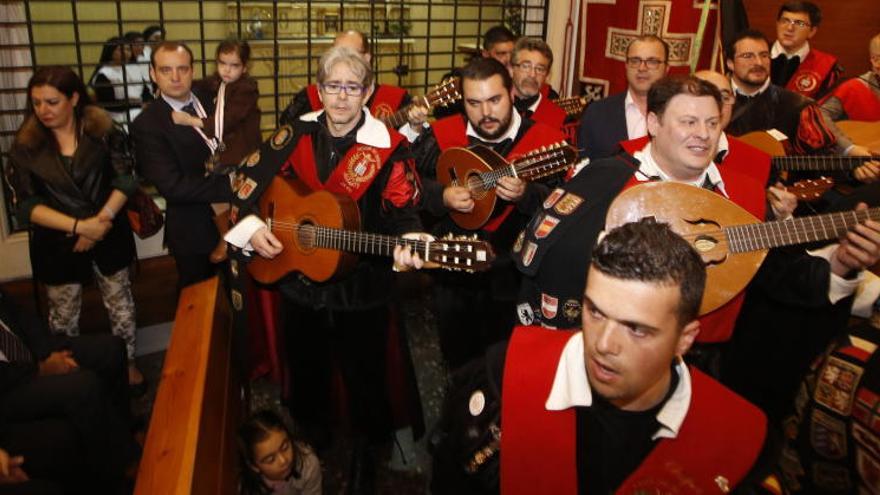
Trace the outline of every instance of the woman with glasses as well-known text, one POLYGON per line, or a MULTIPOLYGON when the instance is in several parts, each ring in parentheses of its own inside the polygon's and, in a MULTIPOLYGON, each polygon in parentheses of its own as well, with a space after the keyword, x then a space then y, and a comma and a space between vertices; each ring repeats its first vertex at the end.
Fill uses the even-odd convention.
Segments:
POLYGON ((30 257, 34 279, 45 285, 49 304, 49 328, 55 334, 78 335, 83 284, 95 278, 110 318, 112 332, 125 340, 129 358, 128 379, 130 385, 142 391, 144 380, 134 361, 136 319, 128 267, 134 259, 135 249, 131 228, 123 211, 127 198, 137 187, 127 136, 104 110, 92 104, 83 82, 73 71, 64 67, 48 67, 37 70, 27 86, 27 117, 15 136, 10 156, 12 168, 10 180, 17 219, 23 225, 31 227, 30 257))

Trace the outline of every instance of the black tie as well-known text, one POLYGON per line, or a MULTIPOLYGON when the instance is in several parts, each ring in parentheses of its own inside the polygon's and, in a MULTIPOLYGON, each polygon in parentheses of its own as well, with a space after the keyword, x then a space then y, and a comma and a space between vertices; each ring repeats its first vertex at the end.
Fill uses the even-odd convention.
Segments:
POLYGON ((198 116, 196 111, 192 102, 191 102, 181 108, 181 111, 185 112, 193 116, 198 116))
POLYGON ((508 149, 513 142, 512 138, 507 138, 498 142, 488 142, 473 136, 468 136, 470 146, 478 145, 482 145, 487 147, 493 150, 500 155, 505 156, 509 150, 508 149))
POLYGON ((0 322, 0 349, 6 357, 9 362, 29 363, 33 361, 33 356, 24 343, 1 319, 0 322))

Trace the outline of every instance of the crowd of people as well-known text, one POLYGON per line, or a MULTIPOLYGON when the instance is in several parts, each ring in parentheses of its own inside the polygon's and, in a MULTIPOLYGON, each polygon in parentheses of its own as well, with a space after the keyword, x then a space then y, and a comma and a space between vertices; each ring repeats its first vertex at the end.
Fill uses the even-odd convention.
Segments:
MULTIPOLYGON (((438 244, 447 233, 485 241, 496 254, 480 273, 432 270, 425 302, 436 322, 442 357, 451 374, 442 417, 427 435, 433 458, 432 493, 851 493, 880 491, 879 279, 869 270, 880 262, 880 218, 866 207, 878 206, 879 150, 845 132, 839 120, 880 121, 880 33, 868 41, 870 71, 848 80, 834 56, 810 46, 823 16, 811 2, 788 1, 779 8, 775 42, 756 30, 740 31, 725 48, 727 73, 703 70, 689 76, 668 74, 670 47, 653 34, 635 37, 625 52, 626 90, 589 104, 580 117, 574 144, 563 128, 567 118, 547 80, 555 57, 548 43, 495 26, 485 33, 482 54, 451 73, 459 82, 461 103, 438 114, 404 89, 375 81, 368 36, 356 31, 340 32, 317 64, 316 82, 294 96, 268 139, 261 140, 258 84, 248 73, 248 43, 232 39, 217 46, 215 75, 194 82, 192 50, 155 27, 108 41, 89 87, 67 67, 40 67, 29 82, 27 116, 14 141, 10 183, 19 220, 30 227, 34 278, 46 286, 49 304, 48 329, 22 321, 0 304, 0 482, 0 493, 124 493, 139 452, 129 431, 128 393, 144 383, 134 363, 135 311, 128 268, 135 254, 131 228, 122 210, 137 186, 134 168, 166 198, 165 242, 175 262, 180 288, 224 273, 238 329, 259 335, 248 302, 277 290, 287 376, 281 399, 296 427, 269 410, 253 414, 239 429, 240 491, 247 494, 320 494, 321 462, 340 407, 353 442, 347 493, 373 493, 379 448, 403 430, 420 437, 424 427, 395 286, 399 272, 437 267, 439 260, 410 246, 438 244), (703 296, 724 291, 697 249, 706 246, 652 216, 618 226, 605 225, 614 199, 640 185, 669 182, 707 190, 758 221, 785 228, 806 214, 846 212, 855 219, 838 239, 807 245, 799 237, 769 250, 750 282, 709 311, 701 311, 703 296), (259 211, 259 201, 280 176, 304 193, 327 191, 359 213, 359 230, 396 238, 390 258, 362 254, 336 275, 317 282, 296 269, 269 288, 248 280, 246 265, 257 257, 277 262, 292 250, 306 250, 309 232, 259 211), (778 172, 775 158, 742 136, 768 130, 797 156, 864 157, 818 203, 802 204, 778 172), (569 144, 577 146, 580 162, 537 179, 499 169, 489 176, 446 178, 438 169, 449 151, 461 148, 511 164, 569 144), (114 336, 78 336, 82 286, 93 278, 101 291, 114 336), (461 218, 479 211, 487 194, 495 200, 485 223, 465 228, 461 218), (53 457, 65 449, 79 453, 74 464, 61 466, 53 457), (399 129, 385 123, 396 111, 407 117, 399 129), (849 328, 850 314, 869 318, 849 328)), ((696 211, 709 224, 716 211, 696 211)), ((786 182, 812 177, 789 173, 786 182)))

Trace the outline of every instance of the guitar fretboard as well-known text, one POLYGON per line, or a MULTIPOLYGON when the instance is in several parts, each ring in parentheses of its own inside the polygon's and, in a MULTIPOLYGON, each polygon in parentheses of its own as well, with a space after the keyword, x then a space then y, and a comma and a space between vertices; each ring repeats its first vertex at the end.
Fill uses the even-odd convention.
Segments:
MULTIPOLYGON (((413 103, 402 108, 395 113, 381 119, 387 126, 394 129, 398 129, 409 121, 407 115, 413 103)), ((420 97, 422 105, 430 107, 432 103, 425 97, 420 97)))
POLYGON ((483 187, 487 189, 494 187, 502 177, 516 177, 526 180, 536 179, 562 170, 568 166, 573 159, 566 156, 567 146, 563 143, 556 143, 544 151, 534 152, 513 161, 510 165, 480 174, 483 187))
POLYGON ((850 171, 867 161, 877 159, 870 157, 823 156, 776 156, 771 158, 771 165, 778 170, 793 171, 850 171))
POLYGON ((792 219, 727 227, 723 228, 728 241, 729 251, 739 253, 784 246, 839 238, 858 223, 863 223, 869 219, 877 221, 880 217, 880 207, 876 207, 865 210, 858 210, 803 217, 792 219))

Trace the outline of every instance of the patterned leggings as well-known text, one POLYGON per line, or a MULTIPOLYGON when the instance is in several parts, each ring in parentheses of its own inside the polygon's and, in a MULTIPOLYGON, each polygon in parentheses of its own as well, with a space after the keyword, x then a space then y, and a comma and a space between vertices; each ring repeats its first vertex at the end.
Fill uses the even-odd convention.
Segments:
MULTIPOLYGON (((104 305, 108 312, 113 334, 121 337, 125 341, 129 362, 134 363, 135 347, 136 315, 128 268, 124 268, 108 276, 103 275, 93 262, 92 267, 101 293, 104 305)), ((78 283, 57 285, 47 285, 47 294, 49 302, 49 326, 52 333, 78 336, 80 332, 79 325, 82 300, 82 285, 78 283)))

